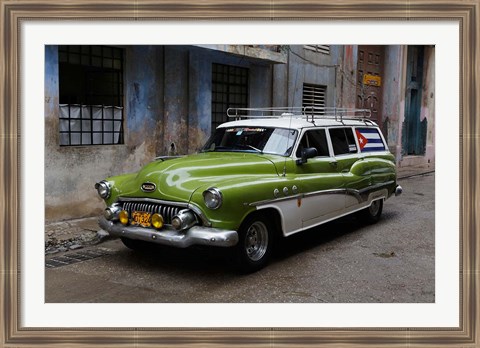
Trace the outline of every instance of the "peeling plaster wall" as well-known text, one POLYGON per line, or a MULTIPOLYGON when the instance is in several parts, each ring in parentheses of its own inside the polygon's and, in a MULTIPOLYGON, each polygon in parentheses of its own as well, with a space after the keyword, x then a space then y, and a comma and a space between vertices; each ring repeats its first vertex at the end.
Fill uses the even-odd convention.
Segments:
POLYGON ((422 93, 421 120, 427 119, 426 149, 425 159, 430 164, 435 164, 435 47, 425 47, 424 54, 424 75, 423 77, 424 85, 422 93))
POLYGON ((327 86, 326 106, 332 107, 335 106, 338 90, 336 93, 336 84, 335 65, 340 63, 342 52, 342 46, 330 46, 331 49, 330 54, 323 54, 304 49, 302 45, 294 45, 290 46, 291 52, 289 54, 289 68, 287 82, 288 86, 287 93, 288 106, 302 106, 303 88, 303 83, 327 86))
POLYGON ((337 89, 340 91, 337 94, 337 106, 345 108, 355 108, 356 104, 357 68, 358 50, 358 46, 351 45, 343 46, 343 56, 341 59, 341 64, 337 72, 337 89))
POLYGON ((157 124, 162 115, 162 80, 158 62, 161 58, 161 47, 132 46, 126 48, 126 64, 124 72, 125 90, 125 145, 75 146, 59 147, 59 120, 58 51, 57 46, 46 46, 45 85, 45 215, 47 221, 52 221, 96 215, 104 209, 104 204, 98 197, 94 188, 95 182, 112 175, 136 171, 156 156, 156 140, 159 136, 157 124))
POLYGON ((385 47, 384 71, 384 75, 382 79, 383 89, 383 101, 382 112, 383 118, 381 127, 385 130, 387 143, 391 152, 395 155, 397 162, 401 159, 401 135, 402 125, 404 118, 403 114, 405 101, 404 82, 406 72, 404 62, 405 46, 391 45, 385 47))
POLYGON ((165 103, 164 120, 164 143, 163 152, 169 155, 186 154, 188 151, 188 122, 188 82, 189 60, 189 52, 185 47, 175 46, 165 46, 164 74, 164 97, 165 103))
POLYGON ((288 106, 288 86, 289 66, 289 62, 286 64, 277 64, 273 66, 272 77, 272 107, 283 107, 288 106))
POLYGON ((249 107, 255 108, 264 107, 268 107, 272 106, 272 74, 273 70, 271 65, 253 65, 250 67, 249 90, 249 107))
POLYGON ((271 91, 273 70, 271 65, 251 57, 238 56, 223 52, 203 48, 188 46, 165 46, 165 58, 164 62, 165 80, 164 85, 165 115, 163 132, 164 142, 162 149, 164 154, 172 155, 176 154, 181 155, 193 153, 199 151, 211 134, 212 67, 213 63, 244 67, 249 69, 249 107, 263 107, 270 106, 272 102, 272 95, 271 91))
POLYGON ((189 62, 188 104, 189 108, 188 117, 188 144, 187 153, 193 153, 199 150, 205 143, 211 133, 211 106, 212 90, 211 86, 212 82, 212 63, 206 50, 196 50, 190 51, 189 62))
POLYGON ((407 166, 427 165, 433 168, 435 161, 435 85, 434 77, 435 73, 435 47, 424 46, 424 57, 422 99, 420 113, 420 121, 427 120, 426 151, 425 156, 402 156, 402 138, 403 124, 405 120, 406 78, 407 68, 407 60, 408 46, 402 45, 391 45, 386 47, 385 53, 384 76, 382 80, 383 88, 383 122, 382 127, 386 128, 387 138, 387 142, 391 152, 395 155, 397 164, 402 167, 407 166))

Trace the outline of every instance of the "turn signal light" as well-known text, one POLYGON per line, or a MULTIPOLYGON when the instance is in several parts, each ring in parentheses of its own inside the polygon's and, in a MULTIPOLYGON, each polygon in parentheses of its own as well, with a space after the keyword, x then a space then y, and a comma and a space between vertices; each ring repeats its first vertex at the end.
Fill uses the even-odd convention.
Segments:
POLYGON ((127 225, 129 220, 129 215, 127 211, 123 210, 119 213, 119 220, 123 225, 127 225))
POLYGON ((156 213, 152 215, 151 222, 154 227, 158 229, 162 228, 164 224, 164 220, 162 216, 160 214, 156 213))

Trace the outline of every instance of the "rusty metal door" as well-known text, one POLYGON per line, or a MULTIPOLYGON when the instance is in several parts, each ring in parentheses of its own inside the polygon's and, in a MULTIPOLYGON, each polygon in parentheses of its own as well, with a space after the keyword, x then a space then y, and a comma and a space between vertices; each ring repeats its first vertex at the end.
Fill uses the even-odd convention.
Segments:
POLYGON ((382 128, 382 84, 384 61, 384 46, 358 46, 358 52, 357 75, 357 96, 356 107, 360 108, 371 109, 371 119, 377 123, 382 128))

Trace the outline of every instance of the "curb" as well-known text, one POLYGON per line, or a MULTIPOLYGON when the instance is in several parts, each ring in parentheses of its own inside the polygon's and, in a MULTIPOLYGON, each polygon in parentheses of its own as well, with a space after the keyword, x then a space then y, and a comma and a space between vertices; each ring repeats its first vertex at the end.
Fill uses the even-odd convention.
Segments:
POLYGON ((398 180, 406 179, 414 177, 427 175, 430 174, 435 173, 435 170, 430 171, 424 172, 410 174, 406 174, 401 176, 398 176, 397 179, 398 180))

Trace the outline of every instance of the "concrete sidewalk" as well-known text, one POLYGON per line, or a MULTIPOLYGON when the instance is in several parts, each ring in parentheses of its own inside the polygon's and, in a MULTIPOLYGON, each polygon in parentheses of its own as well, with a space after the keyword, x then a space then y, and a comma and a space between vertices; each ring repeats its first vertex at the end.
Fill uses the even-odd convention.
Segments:
MULTIPOLYGON (((98 225, 98 216, 48 223, 45 226, 45 255, 54 254, 67 251, 80 249, 87 246, 99 244, 105 240, 110 239, 108 233, 100 229, 98 225)), ((424 166, 408 166, 410 167, 398 168, 398 179, 427 174, 434 172, 434 167, 424 166)))
POLYGON ((436 172, 435 171, 435 166, 429 165, 416 165, 418 166, 397 167, 397 177, 399 180, 402 179, 414 176, 422 175, 432 173, 436 172))

